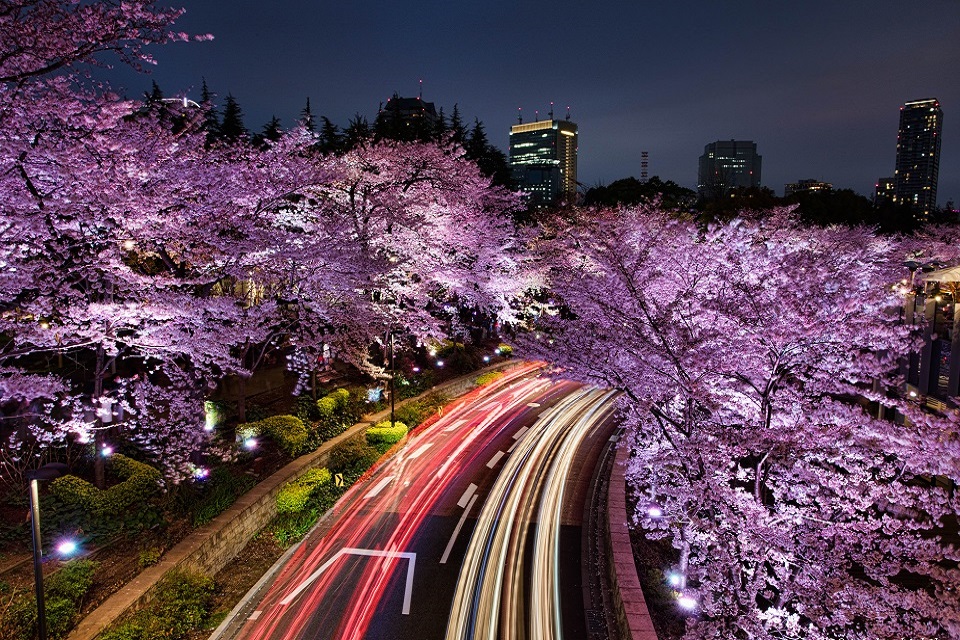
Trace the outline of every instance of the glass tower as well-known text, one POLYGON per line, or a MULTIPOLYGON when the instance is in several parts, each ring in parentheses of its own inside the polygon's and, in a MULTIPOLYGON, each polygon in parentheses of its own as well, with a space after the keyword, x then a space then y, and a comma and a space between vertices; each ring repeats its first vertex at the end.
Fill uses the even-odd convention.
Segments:
POLYGON ((901 107, 898 136, 894 192, 894 202, 910 206, 918 220, 925 220, 935 208, 940 156, 943 114, 937 99, 924 99, 907 102, 901 107))
POLYGON ((541 206, 573 201, 576 197, 578 130, 577 125, 571 121, 550 119, 512 126, 510 133, 510 164, 513 178, 521 190, 527 194, 532 205, 541 206))

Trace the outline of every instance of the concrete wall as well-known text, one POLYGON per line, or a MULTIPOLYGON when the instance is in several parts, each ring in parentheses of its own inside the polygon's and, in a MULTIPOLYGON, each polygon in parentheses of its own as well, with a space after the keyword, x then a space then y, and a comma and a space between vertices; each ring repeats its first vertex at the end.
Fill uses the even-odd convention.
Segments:
POLYGON ((622 639, 630 640, 657 640, 657 636, 641 589, 629 534, 626 502, 625 467, 629 454, 629 447, 621 440, 612 468, 608 489, 607 507, 608 511, 608 561, 607 565, 617 620, 622 639))

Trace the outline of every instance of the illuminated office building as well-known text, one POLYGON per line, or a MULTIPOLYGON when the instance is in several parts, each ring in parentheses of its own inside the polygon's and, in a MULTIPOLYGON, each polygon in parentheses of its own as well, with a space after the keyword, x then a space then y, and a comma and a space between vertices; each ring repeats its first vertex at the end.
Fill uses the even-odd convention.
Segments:
POLYGON ((577 193, 577 165, 578 127, 569 118, 565 120, 552 119, 511 126, 509 153, 512 176, 520 190, 528 194, 529 202, 536 207, 574 201, 577 193))
POLYGON ((751 141, 730 140, 728 141, 719 141, 705 145, 704 153, 699 159, 698 182, 698 192, 702 198, 718 198, 733 190, 759 187, 761 179, 761 167, 762 157, 757 154, 757 144, 751 141))
POLYGON ((937 99, 924 99, 905 103, 901 108, 897 145, 894 202, 908 205, 918 220, 925 220, 936 207, 937 184, 938 180, 943 114, 937 99))

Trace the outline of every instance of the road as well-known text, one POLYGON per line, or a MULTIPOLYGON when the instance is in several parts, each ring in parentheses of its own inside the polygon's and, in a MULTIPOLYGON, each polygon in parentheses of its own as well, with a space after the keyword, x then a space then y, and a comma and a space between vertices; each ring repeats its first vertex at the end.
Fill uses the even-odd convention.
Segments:
POLYGON ((605 440, 610 395, 569 382, 554 382, 516 372, 517 378, 502 390, 446 410, 444 418, 412 437, 401 452, 345 495, 334 511, 289 555, 286 562, 247 604, 220 638, 267 639, 368 639, 500 637, 534 638, 583 637, 583 599, 580 587, 580 519, 591 472, 605 440), (537 611, 548 615, 529 616, 525 611, 537 611), (504 615, 481 615, 484 610, 504 615))

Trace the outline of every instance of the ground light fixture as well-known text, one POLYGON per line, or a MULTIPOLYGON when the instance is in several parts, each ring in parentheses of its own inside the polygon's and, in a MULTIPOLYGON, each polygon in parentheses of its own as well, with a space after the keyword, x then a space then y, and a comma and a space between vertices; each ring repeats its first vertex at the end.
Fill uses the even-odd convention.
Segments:
POLYGON ((678 598, 678 604, 684 609, 690 611, 696 609, 698 603, 696 599, 688 595, 681 594, 678 598))

